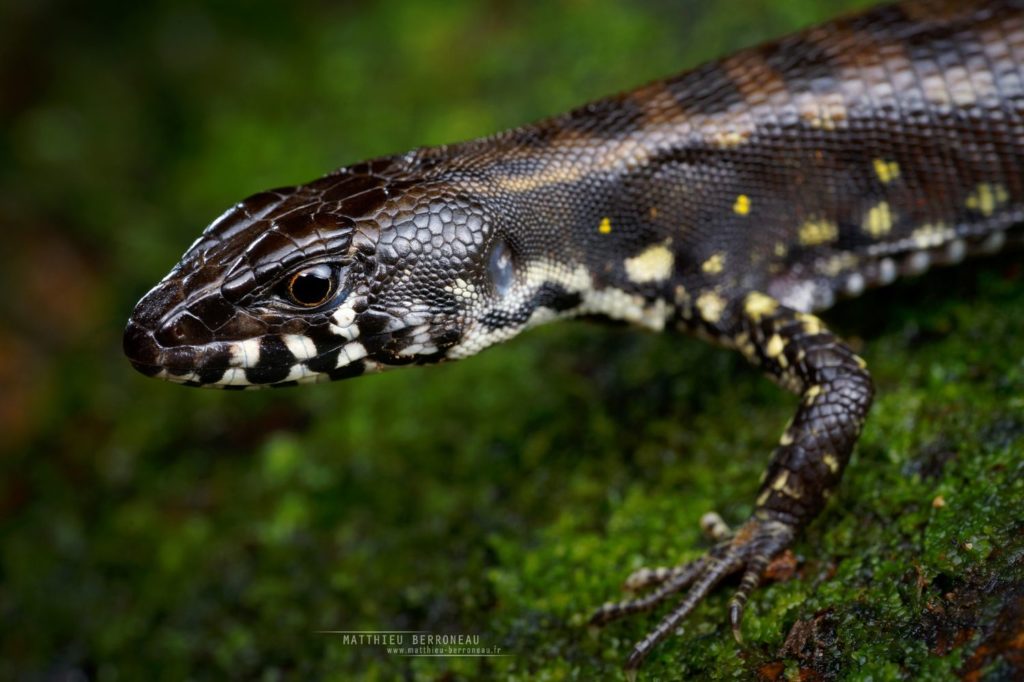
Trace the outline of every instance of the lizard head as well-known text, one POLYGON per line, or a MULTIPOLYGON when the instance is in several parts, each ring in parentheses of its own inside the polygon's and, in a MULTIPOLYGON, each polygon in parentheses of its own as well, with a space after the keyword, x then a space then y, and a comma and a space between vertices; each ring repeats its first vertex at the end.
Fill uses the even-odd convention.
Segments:
POLYGON ((537 306, 553 297, 537 300, 536 272, 523 266, 530 249, 513 237, 483 201, 450 180, 408 173, 408 162, 384 159, 347 168, 306 185, 256 194, 231 208, 208 227, 167 276, 139 301, 124 332, 124 350, 135 367, 144 374, 191 385, 228 387, 272 386, 340 379, 400 365, 429 363, 470 355, 538 321, 537 306))

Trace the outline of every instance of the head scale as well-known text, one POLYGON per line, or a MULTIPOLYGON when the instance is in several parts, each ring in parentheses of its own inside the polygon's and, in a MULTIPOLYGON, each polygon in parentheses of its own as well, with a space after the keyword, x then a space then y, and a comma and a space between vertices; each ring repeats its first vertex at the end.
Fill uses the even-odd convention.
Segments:
POLYGON ((429 172, 430 164, 413 154, 353 166, 303 186, 255 194, 229 210, 206 229, 172 271, 138 303, 125 332, 123 348, 135 367, 148 375, 191 385, 232 387, 275 386, 332 380, 411 363, 427 363, 468 355, 525 328, 539 303, 521 263, 521 247, 465 186, 429 172))

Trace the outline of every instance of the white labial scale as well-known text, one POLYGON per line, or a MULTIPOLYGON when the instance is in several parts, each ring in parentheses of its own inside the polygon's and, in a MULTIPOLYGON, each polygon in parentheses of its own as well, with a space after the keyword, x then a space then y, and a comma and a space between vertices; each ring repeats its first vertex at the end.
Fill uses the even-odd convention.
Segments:
POLYGON ((354 324, 356 313, 351 307, 341 307, 331 315, 331 323, 329 328, 332 333, 351 341, 359 336, 360 332, 358 326, 354 324))
POLYGON ((286 334, 282 336, 282 340, 287 348, 298 361, 304 361, 316 356, 317 352, 316 347, 312 339, 306 336, 298 334, 286 334))
POLYGON ((352 342, 347 344, 339 351, 336 368, 344 367, 367 356, 367 352, 364 346, 358 342, 352 342))
POLYGON ((301 363, 293 365, 288 374, 281 382, 285 382, 294 381, 300 383, 313 383, 316 377, 321 375, 319 372, 315 372, 301 363))
POLYGON ((233 367, 226 370, 222 378, 216 382, 220 386, 248 386, 253 384, 246 378, 245 370, 241 368, 235 368, 233 367))
POLYGON ((297 384, 306 384, 325 383, 330 381, 330 377, 327 374, 309 371, 301 377, 295 380, 297 384))
POLYGON ((432 344, 422 343, 413 343, 398 352, 398 356, 409 357, 420 355, 424 355, 436 353, 438 350, 436 346, 432 344))
POLYGON ((427 343, 432 337, 429 324, 423 324, 415 327, 409 332, 409 338, 411 343, 427 343))
POLYGON ((241 367, 245 368, 254 367, 259 364, 260 356, 260 338, 256 337, 231 344, 230 349, 232 367, 241 367))

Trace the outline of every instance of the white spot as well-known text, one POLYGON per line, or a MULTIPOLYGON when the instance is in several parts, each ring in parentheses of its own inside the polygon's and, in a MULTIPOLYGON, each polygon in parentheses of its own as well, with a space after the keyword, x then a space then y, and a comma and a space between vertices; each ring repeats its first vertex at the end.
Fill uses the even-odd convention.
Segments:
POLYGON ((630 280, 636 283, 643 283, 667 280, 672 273, 674 262, 674 256, 664 243, 649 248, 638 255, 623 261, 626 273, 630 280))
POLYGON ((316 356, 317 352, 314 342, 307 336, 295 334, 287 334, 282 336, 282 340, 288 349, 297 360, 304 361, 316 356))
POLYGON ((906 269, 908 274, 915 275, 920 274, 926 271, 930 265, 931 259, 928 253, 923 251, 912 254, 906 261, 906 269))
POLYGON ((950 264, 954 264, 962 262, 966 256, 967 252, 967 247, 965 241, 961 239, 957 239, 948 243, 946 250, 947 259, 950 264))
POLYGON ((454 283, 454 285, 446 286, 445 291, 452 294, 458 298, 471 300, 476 297, 476 288, 474 284, 466 281, 461 278, 457 278, 454 283))
POLYGON ((665 301, 660 299, 648 305, 642 296, 631 294, 617 288, 607 288, 586 293, 580 311, 584 314, 601 314, 613 319, 633 323, 655 331, 662 331, 671 314, 671 310, 665 301))
POLYGON ((831 288, 824 286, 815 286, 814 291, 814 299, 812 305, 812 310, 823 310, 832 307, 835 301, 835 296, 831 288))
POLYGON ((815 309, 816 291, 818 287, 813 280, 801 280, 796 282, 790 282, 783 286, 773 284, 769 286, 769 294, 780 303, 785 306, 801 312, 809 312, 815 309))
POLYGON ((845 290, 848 295, 853 296, 860 295, 864 290, 866 285, 864 276, 859 273, 853 273, 846 279, 845 290))
POLYGON ((894 261, 888 257, 879 262, 878 269, 878 280, 880 284, 885 285, 890 284, 895 281, 897 274, 897 269, 894 261))
POLYGON ((923 225, 914 231, 911 236, 915 247, 920 249, 924 249, 936 247, 953 238, 955 234, 954 230, 941 223, 929 223, 923 225))

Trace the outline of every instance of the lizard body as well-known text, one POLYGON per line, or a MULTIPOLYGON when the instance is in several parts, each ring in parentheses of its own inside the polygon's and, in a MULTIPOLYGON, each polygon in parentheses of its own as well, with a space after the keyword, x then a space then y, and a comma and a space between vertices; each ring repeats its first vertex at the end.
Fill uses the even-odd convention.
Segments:
POLYGON ((870 407, 873 391, 866 365, 814 313, 898 278, 1020 242, 1024 214, 1024 2, 923 1, 877 8, 825 24, 546 120, 478 140, 409 152, 346 167, 308 184, 256 194, 234 206, 207 228, 171 272, 139 302, 125 332, 125 351, 145 374, 190 385, 240 388, 314 383, 410 364, 426 364, 466 357, 545 321, 587 315, 696 334, 735 350, 801 399, 774 452, 750 519, 697 562, 682 567, 637 572, 628 584, 653 589, 646 597, 604 606, 592 618, 598 624, 656 606, 683 589, 687 596, 635 649, 626 666, 633 669, 725 575, 743 573, 729 612, 737 637, 743 606, 765 567, 819 511, 840 479, 870 407))

